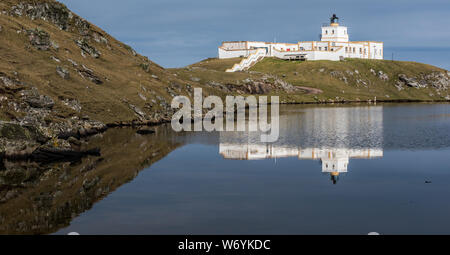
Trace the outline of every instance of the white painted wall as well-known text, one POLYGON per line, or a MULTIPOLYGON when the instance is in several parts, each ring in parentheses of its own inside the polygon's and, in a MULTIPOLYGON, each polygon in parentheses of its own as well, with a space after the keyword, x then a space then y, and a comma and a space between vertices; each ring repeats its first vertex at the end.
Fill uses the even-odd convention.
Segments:
POLYGON ((225 42, 218 48, 219 58, 233 58, 244 57, 246 58, 255 53, 257 49, 264 48, 266 51, 266 57, 275 57, 285 59, 289 58, 285 55, 294 54, 306 54, 308 60, 326 60, 339 61, 340 57, 351 58, 376 59, 383 59, 384 46, 382 42, 350 42, 347 27, 335 24, 322 27, 322 36, 321 41, 307 42, 298 42, 298 44, 244 41, 225 42))
POLYGON ((321 40, 322 41, 347 42, 349 41, 348 29, 346 28, 348 27, 336 25, 338 26, 329 25, 331 26, 326 26, 322 27, 321 40))

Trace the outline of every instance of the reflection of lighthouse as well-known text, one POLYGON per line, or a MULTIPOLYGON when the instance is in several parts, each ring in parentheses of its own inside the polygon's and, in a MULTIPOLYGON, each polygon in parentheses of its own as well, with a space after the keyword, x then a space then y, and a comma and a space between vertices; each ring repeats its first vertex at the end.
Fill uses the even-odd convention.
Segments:
POLYGON ((259 142, 260 133, 256 132, 221 132, 219 151, 222 156, 227 159, 255 160, 271 158, 294 157, 301 159, 321 160, 323 173, 329 174, 333 183, 337 182, 341 173, 347 173, 350 158, 375 158, 383 156, 382 146, 383 142, 383 112, 381 106, 364 107, 333 107, 305 108, 298 112, 289 111, 285 114, 280 114, 280 138, 277 142, 268 144, 259 142))
POLYGON ((310 159, 311 160, 321 160, 323 173, 329 173, 333 182, 336 183, 341 173, 347 173, 350 158, 364 158, 369 159, 374 158, 383 157, 383 150, 374 148, 360 149, 334 148, 328 148, 324 149, 318 148, 309 148, 303 149, 298 147, 284 146, 278 146, 270 144, 221 143, 219 144, 219 153, 226 159, 255 160, 272 158, 297 157, 302 160, 310 159))

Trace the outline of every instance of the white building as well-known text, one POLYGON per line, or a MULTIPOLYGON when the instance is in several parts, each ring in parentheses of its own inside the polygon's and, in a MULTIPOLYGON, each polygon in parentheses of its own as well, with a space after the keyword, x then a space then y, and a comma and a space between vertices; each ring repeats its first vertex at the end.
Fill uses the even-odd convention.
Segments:
POLYGON ((282 43, 266 42, 244 41, 233 41, 223 42, 218 49, 218 54, 220 59, 231 58, 247 58, 242 61, 245 62, 241 67, 235 66, 234 70, 230 68, 229 72, 243 70, 265 57, 274 57, 282 59, 295 60, 327 60, 338 61, 345 58, 378 59, 383 59, 383 42, 367 41, 359 41, 351 42, 349 39, 348 28, 344 26, 339 25, 337 15, 333 15, 329 24, 322 26, 321 37, 321 41, 303 41, 296 43, 282 43))

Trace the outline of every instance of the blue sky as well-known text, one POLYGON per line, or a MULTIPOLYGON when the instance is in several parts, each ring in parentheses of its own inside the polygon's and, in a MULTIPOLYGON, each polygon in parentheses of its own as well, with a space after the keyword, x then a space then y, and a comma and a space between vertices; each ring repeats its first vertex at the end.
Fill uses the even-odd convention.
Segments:
POLYGON ((348 26, 351 40, 368 40, 383 41, 385 45, 385 59, 391 59, 393 52, 395 59, 423 62, 450 69, 450 0, 381 0, 377 1, 335 0, 316 0, 312 1, 282 0, 271 1, 261 0, 230 0, 226 1, 210 0, 73 0, 61 0, 74 12, 100 27, 118 39, 130 45, 139 52, 164 67, 181 67, 209 57, 217 57, 217 46, 223 41, 232 40, 247 40, 292 42, 314 40, 318 40, 321 24, 328 22, 330 15, 336 13, 341 19, 341 23, 348 26))

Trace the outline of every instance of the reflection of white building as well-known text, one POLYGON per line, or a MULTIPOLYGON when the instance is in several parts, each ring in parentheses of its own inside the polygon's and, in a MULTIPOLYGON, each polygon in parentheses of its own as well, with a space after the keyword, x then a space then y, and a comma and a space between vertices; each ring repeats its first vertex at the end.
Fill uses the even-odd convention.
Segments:
POLYGON ((251 41, 233 41, 223 42, 219 49, 219 58, 225 58, 250 57, 255 54, 255 61, 267 57, 274 57, 284 59, 311 60, 332 60, 336 61, 345 58, 382 59, 383 59, 383 43, 371 41, 350 41, 347 27, 341 26, 338 22, 339 18, 334 15, 330 20, 330 23, 322 26, 320 41, 303 41, 296 43, 257 42, 251 41))
POLYGON ((274 158, 293 157, 297 157, 301 159, 321 160, 323 173, 329 173, 335 182, 340 173, 346 173, 348 170, 349 158, 365 158, 367 159, 383 157, 383 150, 374 148, 364 149, 327 148, 327 149, 310 148, 290 147, 276 146, 269 144, 240 144, 220 143, 219 148, 219 153, 226 159, 249 160, 254 160, 274 158))
MULTIPOLYGON (((361 107, 304 107, 280 113, 279 140, 274 143, 260 143, 260 132, 220 132, 220 139, 219 152, 225 159, 253 160, 274 158, 295 157, 301 159, 321 160, 322 166, 322 172, 331 174, 334 183, 340 173, 347 173, 349 160, 353 158, 363 158, 367 159, 383 157, 383 109, 379 106, 363 106, 361 107)), ((252 125, 256 123, 246 123, 252 125)))

